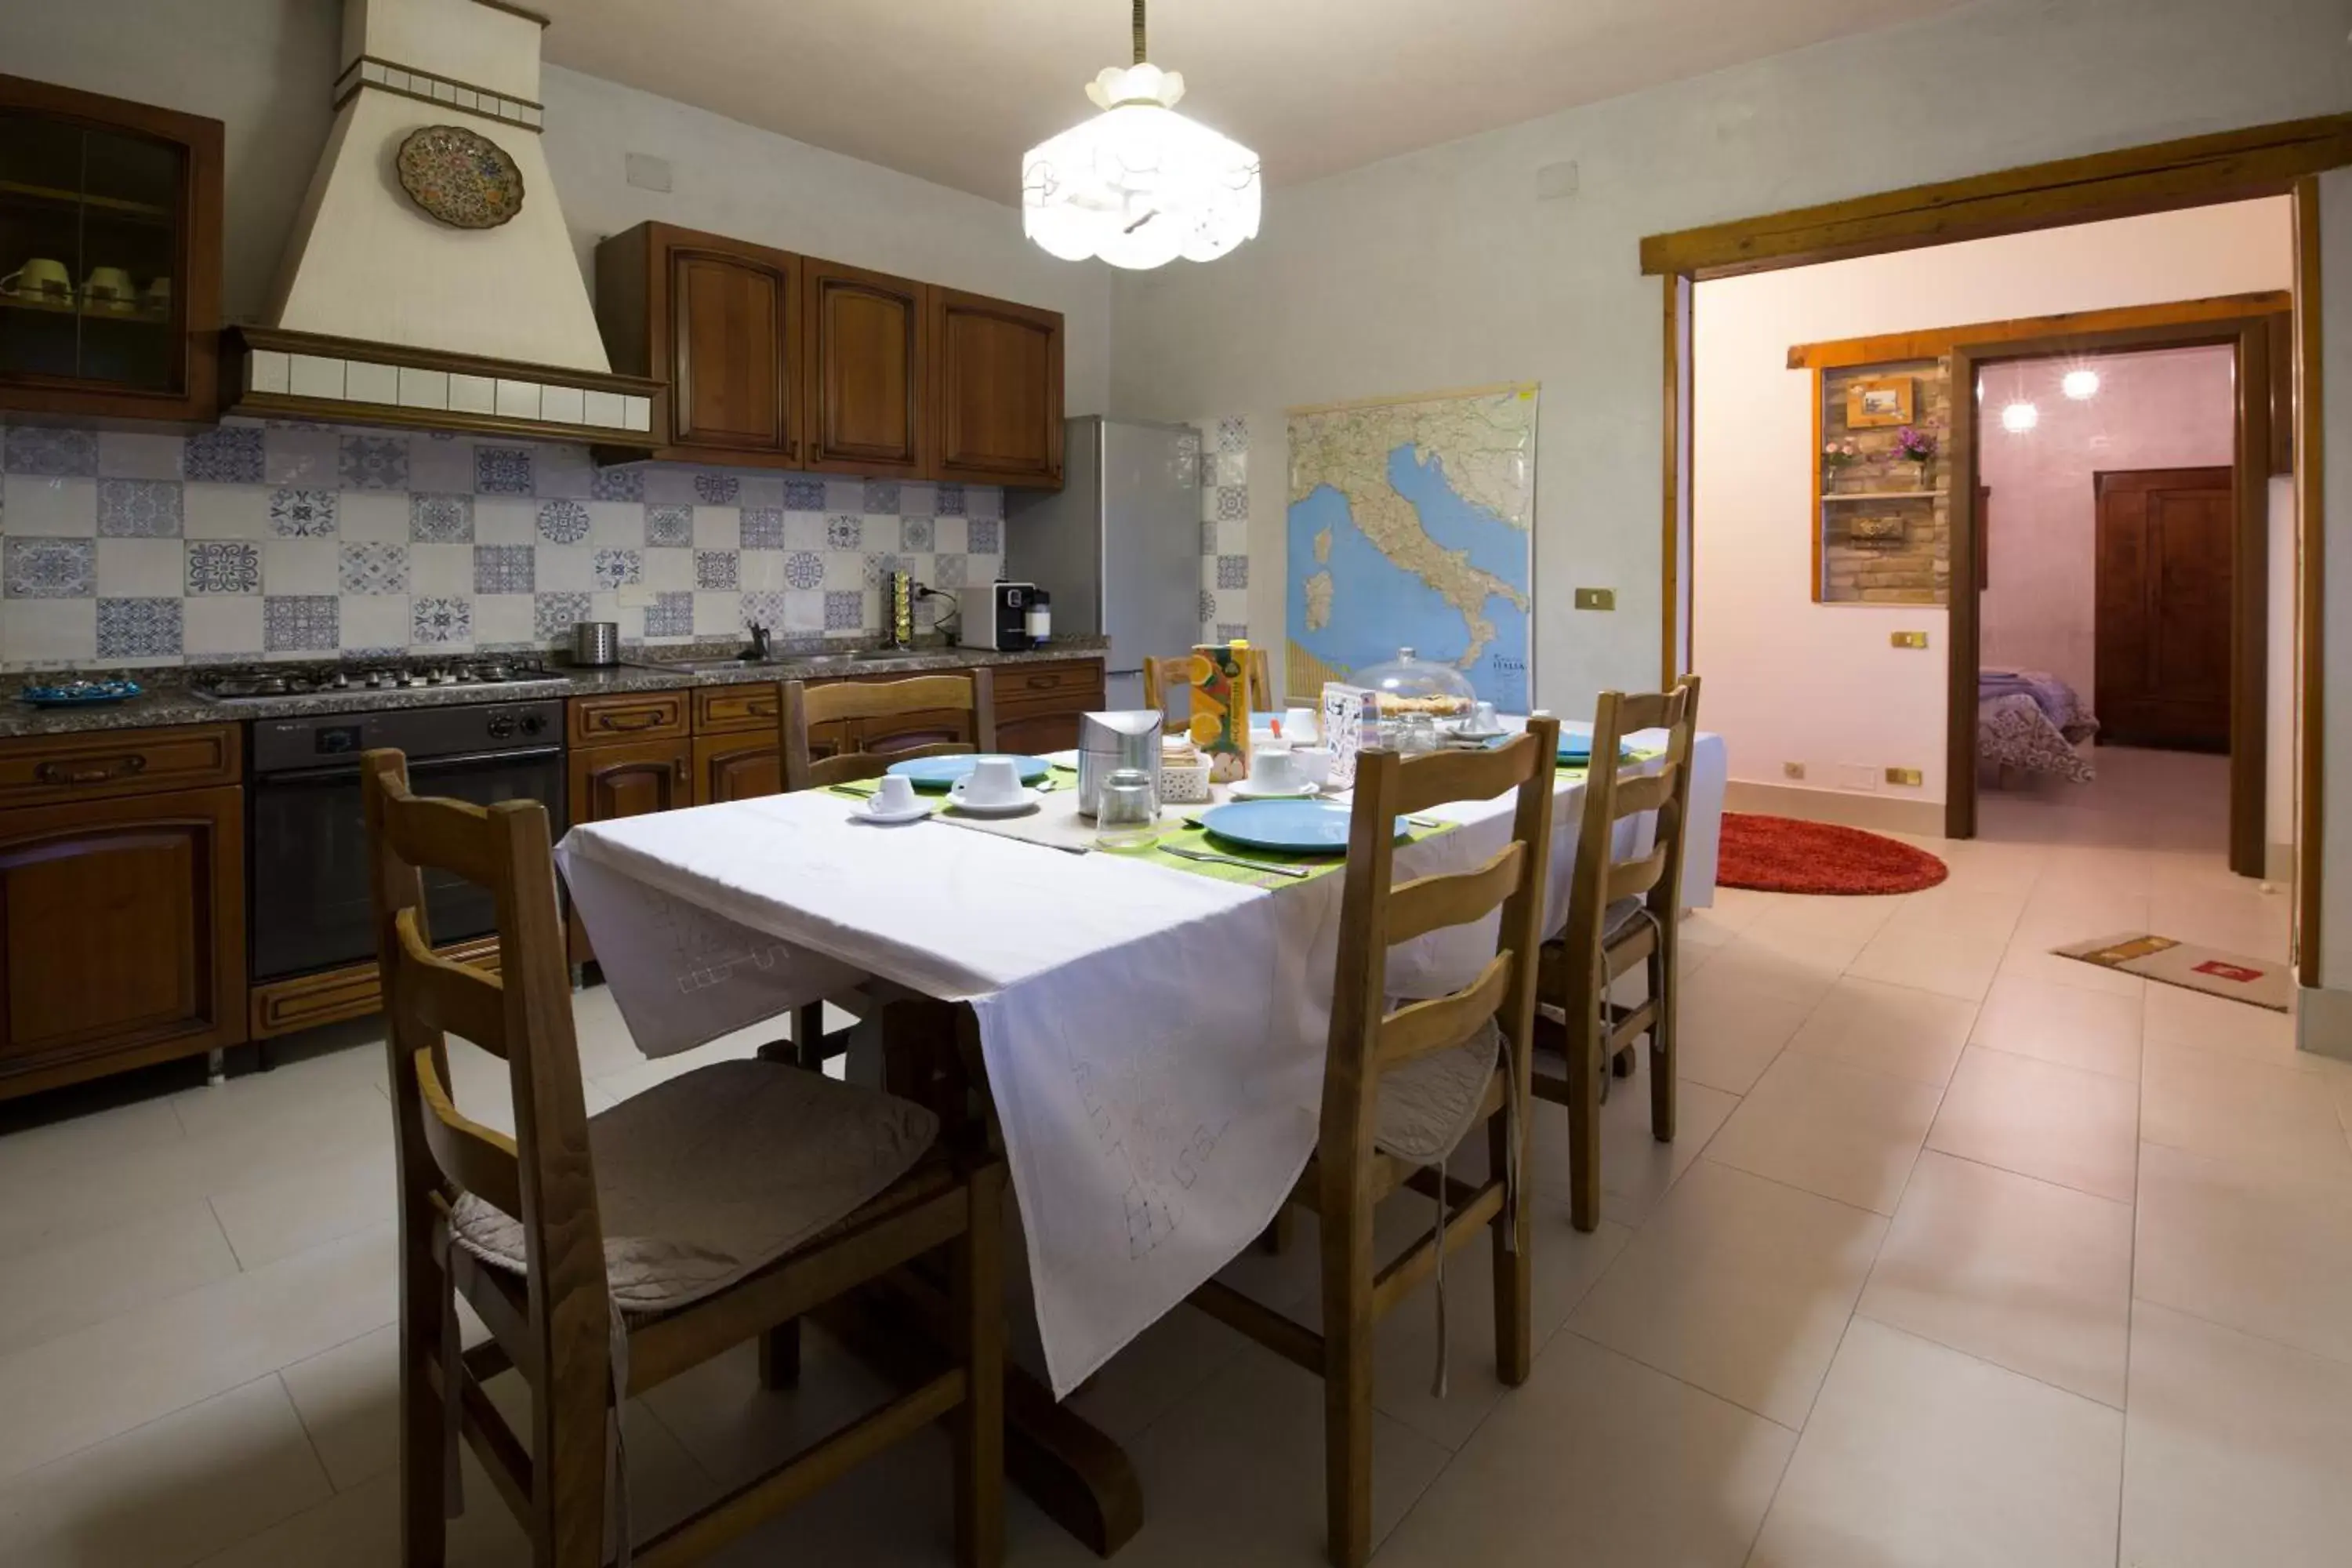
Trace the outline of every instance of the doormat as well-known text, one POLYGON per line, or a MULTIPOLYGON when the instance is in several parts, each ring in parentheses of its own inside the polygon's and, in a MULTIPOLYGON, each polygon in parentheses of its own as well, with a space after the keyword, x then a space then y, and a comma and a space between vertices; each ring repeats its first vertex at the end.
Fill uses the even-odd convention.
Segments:
POLYGON ((2172 985, 2190 989, 2283 1013, 2289 1010, 2291 994, 2287 965, 2260 961, 2149 933, 2126 933, 2054 949, 2054 953, 2172 985))

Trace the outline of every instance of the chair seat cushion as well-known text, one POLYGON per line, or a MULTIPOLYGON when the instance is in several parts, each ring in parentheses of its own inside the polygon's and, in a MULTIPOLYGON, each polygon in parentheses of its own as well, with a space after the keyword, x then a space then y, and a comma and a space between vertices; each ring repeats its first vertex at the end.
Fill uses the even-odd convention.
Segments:
POLYGON ((1419 1057, 1381 1076, 1374 1144, 1382 1152, 1418 1165, 1434 1165, 1447 1157, 1474 1125, 1500 1054, 1501 1033, 1490 1016, 1464 1044, 1419 1057))
MULTIPOLYGON (((639 1316, 674 1310, 717 1292, 782 1257, 882 1193, 917 1163, 939 1135, 937 1117, 911 1102, 781 1064, 742 1059, 709 1066, 673 1079, 588 1120, 611 1298, 625 1313, 639 1316)), ((519 1273, 526 1267, 520 1222, 478 1197, 466 1194, 452 1210, 453 1239, 484 1262, 519 1273)))

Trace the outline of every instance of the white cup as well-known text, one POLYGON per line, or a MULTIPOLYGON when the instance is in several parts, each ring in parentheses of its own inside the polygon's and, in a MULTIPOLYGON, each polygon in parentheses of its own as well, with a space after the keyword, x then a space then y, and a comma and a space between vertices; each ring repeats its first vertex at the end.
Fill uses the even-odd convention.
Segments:
POLYGON ((1286 709, 1283 721, 1281 738, 1294 749, 1315 745, 1318 740, 1318 714, 1316 709, 1302 706, 1286 709))
POLYGON ((1474 734, 1491 734, 1500 727, 1495 705, 1489 701, 1481 700, 1475 703, 1468 728, 1474 734))
POLYGON ((1291 755, 1298 770, 1302 784, 1320 791, 1329 785, 1336 757, 1330 749, 1319 747, 1299 747, 1293 749, 1291 755))
POLYGON ((898 815, 910 810, 917 803, 911 780, 903 775, 885 774, 879 780, 877 793, 869 799, 867 810, 876 815, 898 815))
POLYGON ((1015 760, 1008 756, 982 756, 976 759, 971 772, 954 782, 949 792, 950 802, 985 807, 1013 805, 1022 798, 1022 786, 1015 760))
POLYGON ((1254 750, 1248 783, 1252 793, 1267 795, 1295 793, 1300 790, 1304 782, 1297 755, 1286 747, 1262 747, 1254 750))

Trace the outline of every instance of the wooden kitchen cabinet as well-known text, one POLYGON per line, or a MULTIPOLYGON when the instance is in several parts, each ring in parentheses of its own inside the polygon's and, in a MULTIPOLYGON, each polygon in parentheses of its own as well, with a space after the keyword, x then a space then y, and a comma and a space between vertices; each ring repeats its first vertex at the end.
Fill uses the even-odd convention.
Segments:
POLYGON ((572 826, 664 811, 691 804, 693 754, 690 742, 675 740, 595 746, 572 752, 569 758, 568 806, 572 826))
POLYGON ((917 477, 925 471, 929 289, 922 283, 809 258, 803 261, 804 389, 801 404, 808 420, 805 467, 816 470, 917 477))
POLYGON ((1064 459, 1063 319, 1059 313, 943 288, 931 289, 932 476, 940 479, 1013 486, 1060 488, 1064 459))
POLYGON ((1078 743, 1079 720, 1083 713, 1102 709, 1106 700, 1103 666, 1097 659, 1001 666, 993 671, 999 749, 1008 752, 1034 754, 1075 749, 1078 743))
POLYGON ((802 467, 802 258, 788 252, 664 224, 647 223, 606 240, 597 247, 597 315, 615 370, 667 382, 656 411, 656 459, 802 467))
POLYGON ((223 236, 224 127, 221 121, 0 74, 0 274, 14 280, 0 299, 0 405, 57 418, 208 422, 215 416, 223 236))
POLYGON ((707 805, 782 793, 781 747, 773 730, 766 734, 750 733, 699 736, 692 743, 695 805, 707 805))
POLYGON ((0 810, 0 1098, 242 1043, 247 1038, 244 888, 244 793, 233 785, 70 801, 0 810))

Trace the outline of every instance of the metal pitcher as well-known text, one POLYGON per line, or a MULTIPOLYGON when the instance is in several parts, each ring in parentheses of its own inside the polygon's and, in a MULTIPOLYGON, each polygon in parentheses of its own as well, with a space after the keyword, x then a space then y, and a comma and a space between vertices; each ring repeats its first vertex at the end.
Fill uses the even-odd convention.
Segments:
POLYGON ((1097 816, 1102 788, 1115 770, 1135 768, 1156 779, 1158 774, 1163 715, 1158 710, 1087 712, 1081 716, 1078 754, 1077 808, 1079 816, 1091 819, 1097 816))

